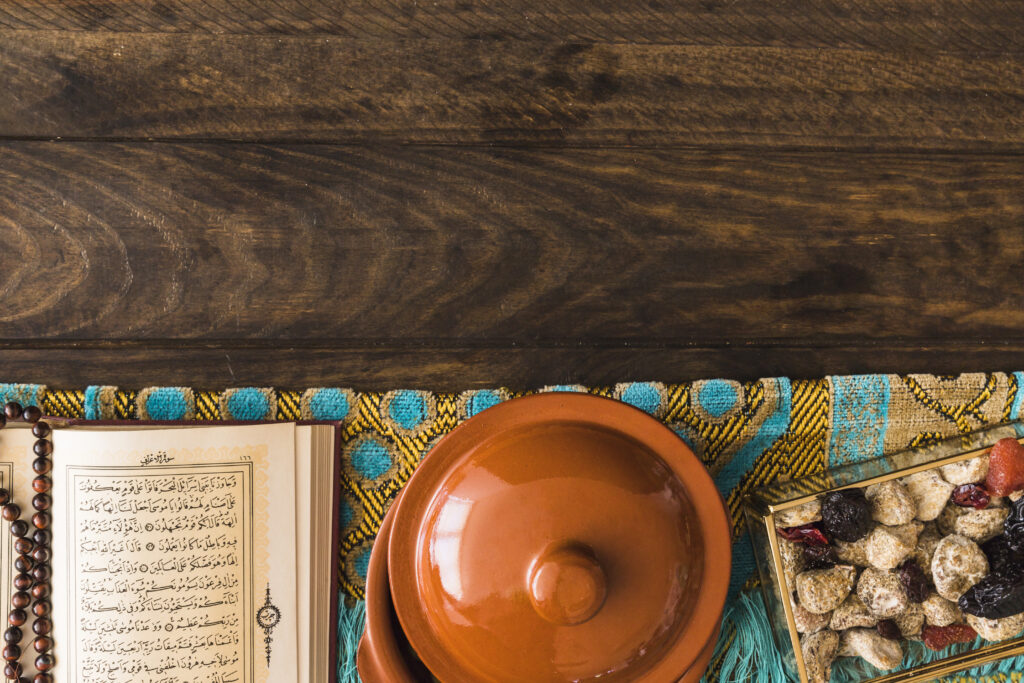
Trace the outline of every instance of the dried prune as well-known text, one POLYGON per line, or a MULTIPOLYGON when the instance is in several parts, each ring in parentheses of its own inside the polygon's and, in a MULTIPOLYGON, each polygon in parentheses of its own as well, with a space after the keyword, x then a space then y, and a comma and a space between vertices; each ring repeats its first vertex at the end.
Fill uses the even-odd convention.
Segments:
POLYGON ((870 504, 865 497, 863 490, 859 489, 846 489, 828 493, 823 500, 821 512, 822 516, 822 525, 826 533, 832 537, 847 542, 854 542, 859 540, 871 531, 873 524, 870 504))
POLYGON ((1021 497, 1012 504, 1010 512, 1004 522, 1004 534, 1009 545, 1015 552, 1024 553, 1024 497, 1021 497))
POLYGON ((915 560, 911 559, 903 563, 899 570, 899 575, 900 581, 907 595, 912 602, 919 603, 923 602, 928 596, 930 592, 928 581, 923 571, 915 560))
POLYGON ((958 600, 958 605, 963 612, 987 619, 1000 619, 1024 612, 1024 575, 990 574, 966 591, 958 600))
POLYGON ((896 622, 891 619, 885 619, 878 622, 876 626, 877 632, 883 637, 890 640, 902 640, 902 633, 896 622))
POLYGON ((961 507, 971 507, 977 509, 984 509, 990 504, 990 496, 987 490, 982 486, 978 484, 965 484, 956 487, 951 494, 951 501, 955 504, 961 507))
POLYGON ((798 527, 780 528, 776 529, 779 535, 788 540, 793 542, 802 543, 812 546, 823 546, 828 545, 828 541, 822 531, 813 524, 807 524, 798 527))
POLYGON ((805 569, 825 569, 834 566, 838 561, 833 547, 828 545, 814 545, 806 544, 803 548, 804 565, 805 569))
POLYGON ((1014 491, 1024 488, 1024 447, 1013 438, 1005 438, 996 442, 990 450, 989 468, 985 484, 988 491, 994 495, 1005 496, 1014 491))
POLYGON ((977 636, 976 632, 969 624, 953 624, 943 627, 925 625, 922 630, 922 639, 927 647, 936 651, 944 649, 953 643, 965 643, 973 641, 977 636))
POLYGON ((1024 575, 1024 549, 1015 549, 1011 544, 1007 535, 1003 534, 982 543, 980 547, 988 559, 991 573, 1007 575, 1024 575))

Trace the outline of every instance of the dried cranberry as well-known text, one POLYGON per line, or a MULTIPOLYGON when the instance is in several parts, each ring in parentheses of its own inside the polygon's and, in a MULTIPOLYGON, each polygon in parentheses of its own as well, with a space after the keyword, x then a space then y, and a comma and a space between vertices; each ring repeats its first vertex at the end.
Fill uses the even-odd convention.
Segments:
POLYGON ((865 497, 863 490, 859 489, 845 489, 828 493, 822 503, 822 525, 826 533, 832 537, 847 542, 856 542, 865 536, 871 531, 873 524, 870 504, 865 497))
POLYGON ((1021 574, 1011 575, 993 573, 983 578, 969 589, 959 598, 958 605, 963 612, 987 619, 1000 619, 1016 615, 1024 612, 1024 578, 1021 574))
POLYGON ((890 640, 902 640, 902 633, 896 622, 891 619, 886 619, 878 622, 876 628, 879 634, 883 637, 890 640))
POLYGON ((919 566, 916 561, 911 559, 906 561, 899 569, 899 577, 907 595, 912 602, 919 603, 923 602, 928 596, 930 591, 927 579, 923 571, 919 566))
POLYGON ((822 531, 813 524, 807 524, 797 527, 781 528, 777 529, 779 535, 788 540, 794 542, 802 543, 813 546, 821 546, 828 545, 828 541, 822 531))
POLYGON ((936 651, 944 649, 953 643, 965 643, 973 641, 977 636, 976 631, 970 626, 966 624, 953 624, 948 626, 942 627, 927 625, 922 628, 922 639, 927 647, 936 651))
POLYGON ((838 560, 832 546, 824 545, 804 545, 803 549, 804 565, 806 569, 822 569, 829 568, 835 565, 838 560))
POLYGON ((956 487, 953 491, 951 497, 952 502, 961 507, 971 507, 977 509, 984 509, 990 504, 990 496, 987 490, 981 484, 965 484, 956 487))

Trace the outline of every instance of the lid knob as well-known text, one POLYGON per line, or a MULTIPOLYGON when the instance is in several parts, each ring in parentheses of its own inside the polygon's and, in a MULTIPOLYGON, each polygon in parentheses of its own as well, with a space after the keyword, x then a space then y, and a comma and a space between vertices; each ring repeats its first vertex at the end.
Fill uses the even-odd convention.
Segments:
POLYGON ((591 550, 583 546, 573 545, 547 551, 538 558, 533 565, 529 580, 529 594, 535 610, 545 620, 558 625, 576 625, 586 622, 600 610, 606 597, 606 580, 604 571, 591 550))

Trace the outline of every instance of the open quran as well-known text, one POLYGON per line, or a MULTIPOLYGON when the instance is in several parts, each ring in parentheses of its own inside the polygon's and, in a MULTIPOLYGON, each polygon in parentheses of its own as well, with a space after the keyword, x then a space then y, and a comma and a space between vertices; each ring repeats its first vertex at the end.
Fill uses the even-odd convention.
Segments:
MULTIPOLYGON (((237 425, 65 424, 54 420, 52 488, 54 680, 60 683, 327 683, 334 680, 336 580, 333 564, 336 545, 337 425, 284 423, 237 425)), ((32 500, 32 436, 29 429, 11 425, 0 432, 0 485, 21 501, 32 500)), ((0 533, 0 599, 11 604, 14 551, 10 533, 0 533)))

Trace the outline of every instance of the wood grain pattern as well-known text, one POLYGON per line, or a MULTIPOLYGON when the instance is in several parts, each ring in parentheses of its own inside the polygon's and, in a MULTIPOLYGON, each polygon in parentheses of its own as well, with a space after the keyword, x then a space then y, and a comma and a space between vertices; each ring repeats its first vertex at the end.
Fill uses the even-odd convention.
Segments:
POLYGON ((23 29, 99 30, 103 31, 262 34, 329 34, 355 38, 405 39, 410 38, 483 38, 496 36, 550 40, 588 40, 645 43, 654 42, 738 46, 765 45, 802 47, 881 48, 986 51, 1021 50, 1020 34, 1024 33, 1024 14, 1015 2, 984 0, 898 0, 883 3, 864 0, 822 0, 818 2, 743 0, 536 0, 443 0, 427 3, 410 0, 186 0, 12 0, 0 6, 0 27, 23 29))
POLYGON ((4 83, 8 103, 0 109, 0 137, 212 139, 362 143, 527 144, 589 146, 737 146, 994 151, 1024 151, 1024 53, 945 54, 801 48, 694 46, 496 40, 359 42, 320 36, 163 35, 45 31, 0 31, 0 83, 4 83))
POLYGON ((0 311, 1 340, 269 340, 279 344, 429 345, 433 348, 657 344, 834 343, 869 340, 919 345, 930 340, 1020 340, 1021 324, 1019 265, 1024 254, 1024 158, 1019 157, 618 150, 544 150, 374 147, 6 142, 0 150, 0 299, 14 303, 0 311))
POLYGON ((155 385, 219 389, 235 386, 268 386, 297 390, 319 386, 345 386, 367 391, 415 388, 456 392, 474 388, 506 386, 518 391, 555 384, 613 385, 621 381, 654 380, 672 383, 711 377, 726 377, 743 381, 766 377, 816 378, 831 374, 887 373, 934 373, 943 374, 1020 369, 1024 355, 1024 343, 990 343, 962 340, 948 343, 868 343, 830 346, 817 343, 686 347, 472 348, 453 346, 429 348, 402 346, 296 348, 285 344, 263 348, 226 345, 169 346, 151 343, 130 344, 109 343, 84 347, 61 343, 42 349, 19 349, 0 344, 3 379, 45 383, 56 388, 80 388, 100 382, 132 389, 155 385))

